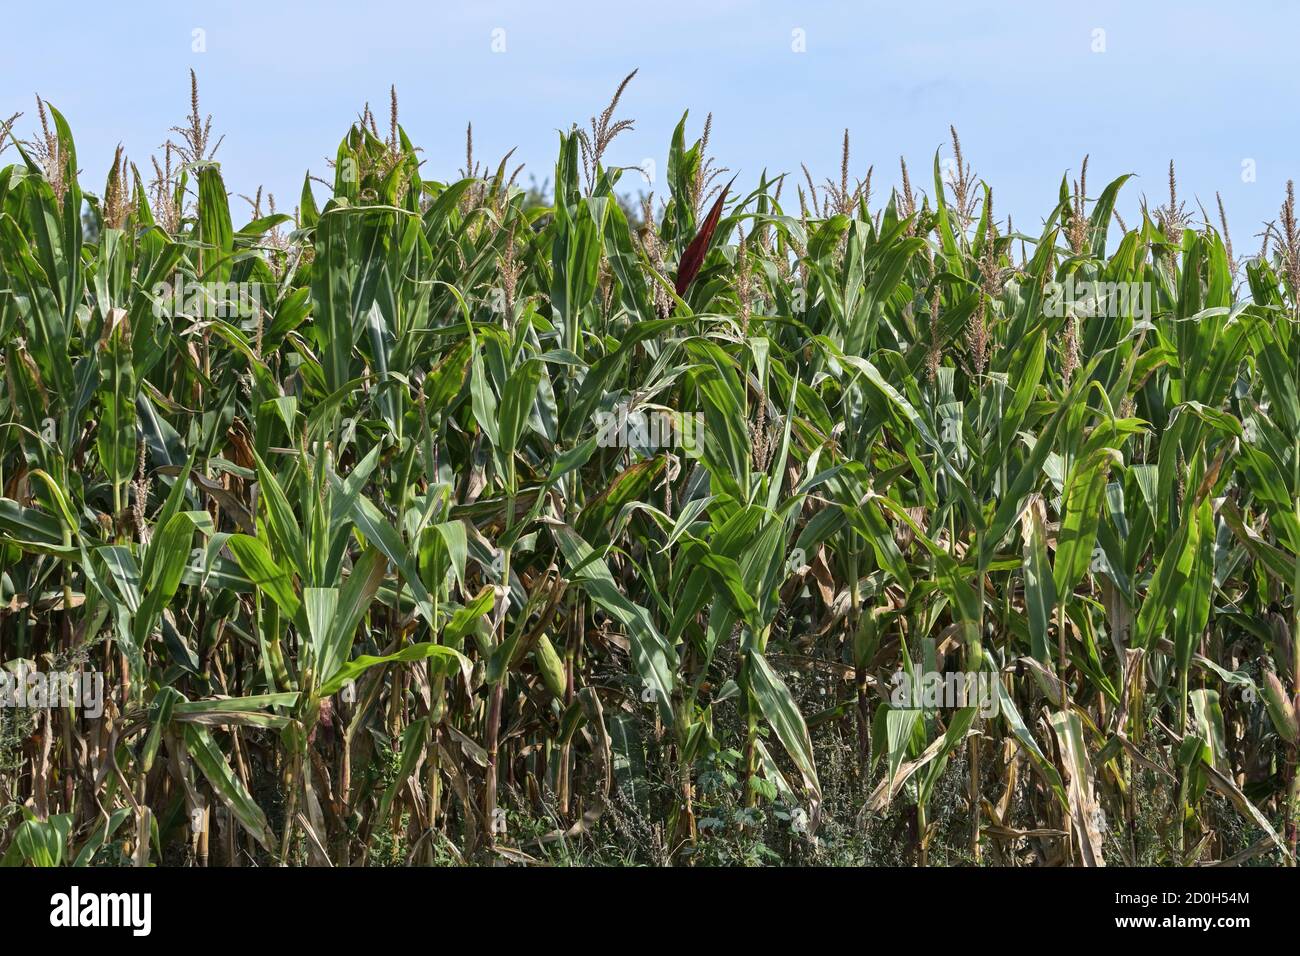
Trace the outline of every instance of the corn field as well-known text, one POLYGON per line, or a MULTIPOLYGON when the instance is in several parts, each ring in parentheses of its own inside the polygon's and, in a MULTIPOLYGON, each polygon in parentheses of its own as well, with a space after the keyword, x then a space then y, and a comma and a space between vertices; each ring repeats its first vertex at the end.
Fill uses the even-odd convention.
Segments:
POLYGON ((324 177, 308 176, 293 215, 228 193, 200 101, 144 174, 119 151, 100 188, 78 164, 71 127, 51 104, 0 125, 0 626, 0 855, 6 865, 333 866, 490 863, 872 863, 1064 866, 1294 863, 1300 800, 1300 643, 1295 639, 1300 564, 1300 232, 1290 189, 1256 256, 1235 258, 1225 216, 1187 210, 1170 167, 1169 194, 1128 227, 1115 210, 1128 176, 1091 191, 1085 165, 1045 201, 1042 226, 1019 232, 961 154, 884 189, 854 175, 846 132, 839 178, 762 174, 746 185, 710 159, 707 124, 683 116, 671 142, 660 194, 625 201, 641 174, 606 162, 625 82, 603 113, 562 133, 548 196, 520 187, 510 158, 465 169, 436 181, 400 124, 364 112, 348 129, 324 177))

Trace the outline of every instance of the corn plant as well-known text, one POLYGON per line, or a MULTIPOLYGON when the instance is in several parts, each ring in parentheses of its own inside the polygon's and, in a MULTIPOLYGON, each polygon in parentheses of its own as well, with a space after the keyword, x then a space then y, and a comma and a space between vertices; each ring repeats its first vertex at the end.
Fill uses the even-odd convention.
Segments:
POLYGON ((866 850, 875 825, 901 821, 905 860, 1009 864, 1294 863, 1300 810, 1300 643, 1295 638, 1300 566, 1300 238, 1291 190, 1257 257, 1236 260, 1225 221, 1193 223, 1176 194, 1129 229, 1115 213, 1126 176, 1090 196, 1085 175, 1063 182, 1037 235, 1016 231, 963 160, 918 195, 906 169, 883 203, 851 175, 847 132, 840 181, 726 183, 684 115, 669 144, 666 196, 635 210, 618 191, 625 171, 605 161, 625 81, 601 116, 561 134, 552 198, 518 188, 507 161, 432 180, 393 110, 384 136, 368 108, 337 145, 330 179, 307 176, 294 215, 263 211, 260 191, 241 226, 197 103, 148 183, 119 151, 101 192, 84 183, 69 123, 43 101, 34 139, 4 125, 11 163, 0 170, 0 658, 7 676, 0 720, 0 852, 6 864, 346 865, 563 859, 616 842, 632 860, 689 863, 785 819, 782 858, 813 863, 866 850), (103 707, 34 694, 33 674, 102 677, 103 707))

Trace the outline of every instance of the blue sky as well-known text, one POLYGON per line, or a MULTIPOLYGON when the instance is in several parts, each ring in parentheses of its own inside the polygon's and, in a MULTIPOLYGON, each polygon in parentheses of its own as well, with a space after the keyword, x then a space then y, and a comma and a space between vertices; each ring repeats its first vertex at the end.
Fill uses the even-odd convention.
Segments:
POLYGON ((261 183, 291 208, 308 167, 318 174, 364 101, 385 116, 389 84, 398 87, 403 127, 426 154, 426 176, 448 178, 463 164, 465 123, 473 120, 477 157, 494 161, 512 145, 540 181, 552 172, 557 130, 600 110, 624 74, 640 67, 620 110, 637 124, 611 147, 610 162, 635 166, 652 157, 662 171, 671 129, 687 108, 693 132, 713 112, 712 152, 751 185, 762 169, 797 172, 803 160, 818 178, 838 174, 841 132, 851 129, 855 175, 875 164, 875 195, 883 201, 904 154, 919 186, 953 122, 976 172, 994 185, 996 209, 1030 232, 1053 203, 1062 175, 1090 152, 1089 194, 1122 172, 1136 173, 1119 207, 1131 225, 1140 195, 1163 201, 1168 159, 1177 160, 1181 196, 1213 211, 1215 190, 1222 191, 1236 247, 1251 252, 1262 221, 1275 217, 1288 178, 1300 178, 1296 110, 1300 80, 1294 61, 1300 5, 1283 0, 1091 2, 949 0, 946 4, 738 0, 657 0, 653 5, 532 0, 450 3, 409 0, 196 3, 137 0, 128 4, 8 5, 0 67, 0 114, 25 111, 18 130, 30 134, 37 91, 61 109, 72 124, 88 188, 98 188, 118 141, 141 166, 188 110, 188 68, 198 70, 203 107, 226 140, 218 154, 231 190, 250 193, 261 183), (493 52, 493 30, 504 30, 505 52, 493 52), (194 30, 204 30, 205 52, 194 52, 194 30))

